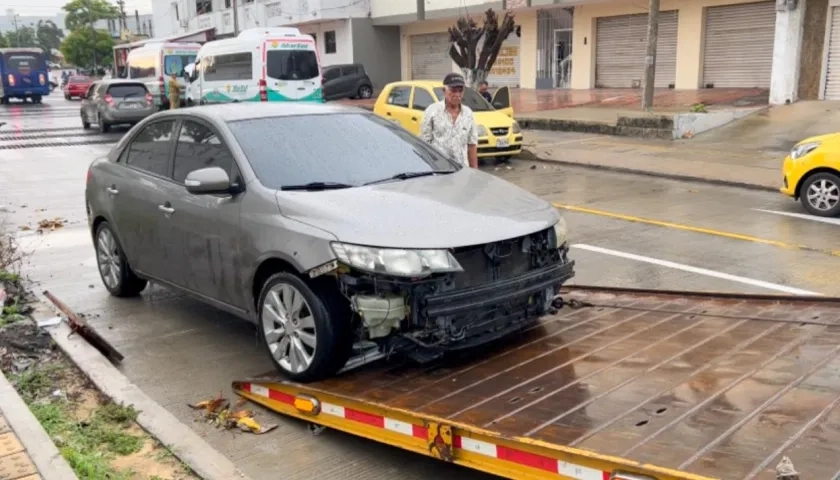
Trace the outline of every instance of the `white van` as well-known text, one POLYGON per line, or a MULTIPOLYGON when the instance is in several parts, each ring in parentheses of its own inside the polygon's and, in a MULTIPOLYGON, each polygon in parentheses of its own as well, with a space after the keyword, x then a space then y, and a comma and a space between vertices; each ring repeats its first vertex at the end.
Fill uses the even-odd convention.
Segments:
POLYGON ((127 56, 127 78, 142 81, 152 95, 158 108, 169 109, 169 75, 174 72, 178 78, 182 94, 181 99, 181 105, 186 104, 183 93, 185 88, 185 66, 194 63, 201 45, 197 43, 159 42, 154 42, 130 51, 127 56))
POLYGON ((244 30, 235 38, 213 41, 204 44, 198 53, 197 65, 189 79, 188 96, 192 103, 202 104, 253 101, 292 101, 323 102, 323 83, 319 59, 314 40, 310 35, 302 34, 296 27, 278 28, 255 28, 244 30))

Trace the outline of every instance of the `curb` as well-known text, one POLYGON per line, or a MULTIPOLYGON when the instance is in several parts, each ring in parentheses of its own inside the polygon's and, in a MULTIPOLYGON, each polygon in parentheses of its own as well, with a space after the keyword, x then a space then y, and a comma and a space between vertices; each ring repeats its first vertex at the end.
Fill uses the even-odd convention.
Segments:
MULTIPOLYGON (((224 455, 215 449, 195 432, 162 406, 149 397, 114 366, 94 347, 78 335, 70 336, 71 330, 65 320, 61 324, 46 329, 58 346, 101 392, 115 402, 133 406, 138 412, 137 423, 152 436, 165 446, 177 457, 191 468, 195 474, 205 480, 230 480, 235 479, 252 480, 242 472, 224 455)), ((54 309, 47 305, 39 296, 40 301, 32 315, 37 320, 55 317, 54 309)))
POLYGON ((684 175, 679 175, 624 167, 620 167, 596 164, 586 164, 560 160, 540 158, 529 149, 523 146, 522 152, 516 158, 523 160, 535 161, 543 163, 553 164, 595 170, 609 171, 619 173, 632 174, 688 182, 694 182, 714 185, 740 188, 749 190, 771 192, 778 193, 778 188, 743 182, 684 175))
POLYGON ((38 471, 38 475, 43 479, 72 480, 79 480, 72 469, 60 453, 52 440, 6 377, 0 371, 0 408, 5 419, 22 445, 38 471))

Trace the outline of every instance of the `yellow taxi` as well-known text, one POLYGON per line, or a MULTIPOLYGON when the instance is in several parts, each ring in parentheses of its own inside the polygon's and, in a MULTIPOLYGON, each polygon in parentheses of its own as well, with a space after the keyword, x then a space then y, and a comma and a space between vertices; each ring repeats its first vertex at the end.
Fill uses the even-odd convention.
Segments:
POLYGON ((779 190, 784 194, 800 201, 805 209, 811 214, 824 217, 832 217, 840 215, 840 133, 829 134, 811 137, 801 141, 793 148, 783 162, 783 185, 779 190))
MULTIPOLYGON (((513 110, 510 99, 510 91, 508 87, 501 87, 495 93, 491 102, 487 102, 477 91, 468 87, 464 92, 462 103, 472 109, 479 130, 478 134, 479 138, 477 148, 479 158, 496 157, 510 158, 521 153, 523 137, 519 124, 513 119, 513 110)), ((415 81, 394 82, 386 85, 376 101, 373 110, 375 114, 399 124, 412 133, 419 135, 423 113, 428 106, 443 99, 443 83, 439 81, 415 81)))

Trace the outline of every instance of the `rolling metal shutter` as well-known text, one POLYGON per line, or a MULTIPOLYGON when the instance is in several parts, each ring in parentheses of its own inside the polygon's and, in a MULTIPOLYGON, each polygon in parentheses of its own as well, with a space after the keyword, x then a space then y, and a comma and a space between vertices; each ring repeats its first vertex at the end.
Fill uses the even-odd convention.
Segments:
POLYGON ((449 50, 451 46, 449 32, 411 36, 410 50, 411 56, 411 80, 433 80, 442 81, 447 74, 452 72, 453 63, 449 55, 449 50))
MULTIPOLYGON (((637 88, 642 86, 644 77, 647 36, 648 14, 638 14, 596 18, 596 88, 637 88)), ((660 19, 658 33, 655 79, 655 87, 666 88, 675 84, 678 29, 678 10, 660 12, 660 19)))
POLYGON ((832 9, 829 21, 831 22, 826 73, 824 93, 824 99, 829 100, 840 100, 840 7, 834 6, 832 9))
POLYGON ((708 7, 706 13, 706 25, 703 61, 703 87, 712 84, 716 88, 770 88, 776 14, 774 1, 763 2, 713 7, 708 7))

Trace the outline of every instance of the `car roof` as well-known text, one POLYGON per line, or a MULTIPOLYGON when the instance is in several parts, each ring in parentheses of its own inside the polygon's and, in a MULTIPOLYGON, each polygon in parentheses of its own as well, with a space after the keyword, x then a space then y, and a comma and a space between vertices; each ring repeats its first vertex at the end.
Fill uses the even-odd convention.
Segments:
POLYGON ((371 111, 361 108, 343 105, 303 102, 239 102, 199 106, 182 109, 161 111, 158 118, 165 116, 192 115, 214 122, 223 123, 234 121, 263 118, 345 113, 358 113, 372 115, 371 111))
POLYGON ((113 85, 126 84, 132 84, 136 85, 139 84, 145 86, 144 82, 140 80, 125 79, 119 78, 111 78, 109 79, 104 79, 94 80, 98 83, 103 84, 113 85))

